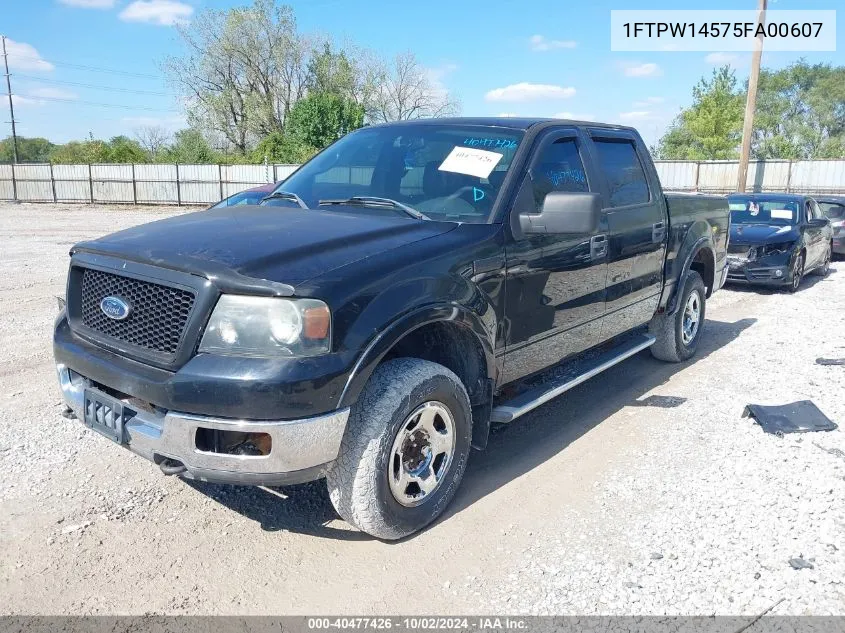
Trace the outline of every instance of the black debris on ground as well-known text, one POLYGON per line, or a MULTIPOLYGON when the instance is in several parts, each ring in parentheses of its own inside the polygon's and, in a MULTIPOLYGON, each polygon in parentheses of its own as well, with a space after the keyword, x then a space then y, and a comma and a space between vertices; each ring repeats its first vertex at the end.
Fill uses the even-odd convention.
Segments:
POLYGON ((753 417, 765 432, 778 435, 820 431, 831 431, 837 429, 837 425, 828 418, 809 400, 778 406, 771 406, 748 404, 743 412, 742 418, 753 417))

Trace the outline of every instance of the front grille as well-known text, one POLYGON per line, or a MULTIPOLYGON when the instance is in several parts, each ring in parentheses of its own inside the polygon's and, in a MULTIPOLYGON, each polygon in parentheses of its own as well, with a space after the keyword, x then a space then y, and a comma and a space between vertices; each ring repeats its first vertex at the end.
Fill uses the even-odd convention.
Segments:
POLYGON ((79 314, 84 325, 100 334, 153 351, 172 355, 176 353, 195 301, 195 294, 191 291, 86 268, 82 275, 79 314), (102 299, 109 296, 122 298, 130 307, 129 316, 123 320, 117 320, 107 317, 100 307, 102 299))

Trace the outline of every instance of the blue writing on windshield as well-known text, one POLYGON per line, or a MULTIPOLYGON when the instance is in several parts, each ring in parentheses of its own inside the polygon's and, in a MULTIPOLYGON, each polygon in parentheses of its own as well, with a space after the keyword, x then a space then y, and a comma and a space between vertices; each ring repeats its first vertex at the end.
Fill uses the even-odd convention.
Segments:
POLYGON ((477 187, 473 187, 473 199, 476 203, 477 202, 481 200, 485 197, 485 192, 477 187))
POLYGON ((481 138, 469 137, 464 140, 464 145, 471 147, 475 147, 493 149, 515 149, 518 145, 517 140, 509 139, 481 138))

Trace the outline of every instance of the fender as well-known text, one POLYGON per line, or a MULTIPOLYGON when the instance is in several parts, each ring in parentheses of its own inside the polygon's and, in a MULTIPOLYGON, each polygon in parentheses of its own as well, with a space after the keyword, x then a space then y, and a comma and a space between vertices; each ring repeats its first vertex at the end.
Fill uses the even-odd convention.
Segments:
POLYGON ((711 251, 715 260, 715 250, 713 246, 712 237, 708 235, 701 237, 697 240, 688 248, 682 245, 678 257, 681 257, 686 252, 683 265, 677 278, 666 306, 666 312, 670 315, 675 314, 678 308, 677 301, 677 297, 683 293, 683 288, 682 284, 685 279, 693 261, 700 251, 705 248, 711 251))
POLYGON ((432 304, 417 308, 399 317, 378 333, 368 344, 358 358, 348 378, 340 398, 339 408, 350 406, 357 400, 364 386, 383 357, 404 337, 411 332, 423 326, 437 322, 453 322, 468 328, 477 338, 484 352, 488 377, 495 379, 497 375, 497 367, 490 333, 479 315, 460 305, 459 304, 432 304))

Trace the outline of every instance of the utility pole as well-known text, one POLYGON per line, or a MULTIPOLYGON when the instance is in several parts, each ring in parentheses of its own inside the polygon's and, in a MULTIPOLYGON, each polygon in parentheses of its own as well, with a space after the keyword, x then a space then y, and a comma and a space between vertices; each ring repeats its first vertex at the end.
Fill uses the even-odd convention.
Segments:
POLYGON ((2 40, 2 51, 4 60, 5 72, 9 105, 13 143, 13 162, 18 163, 18 150, 13 103, 12 95, 8 62, 8 55, 6 49, 6 36, 0 36, 0 40, 2 40))
MULTIPOLYGON (((761 33, 755 39, 755 45, 752 57, 744 119, 742 143, 738 172, 737 191, 743 193, 746 188, 747 176, 754 116, 756 107, 756 102, 759 74, 764 37, 761 33)), ((765 14, 767 6, 767 0, 758 0, 758 10, 757 25, 765 25, 765 14)))

